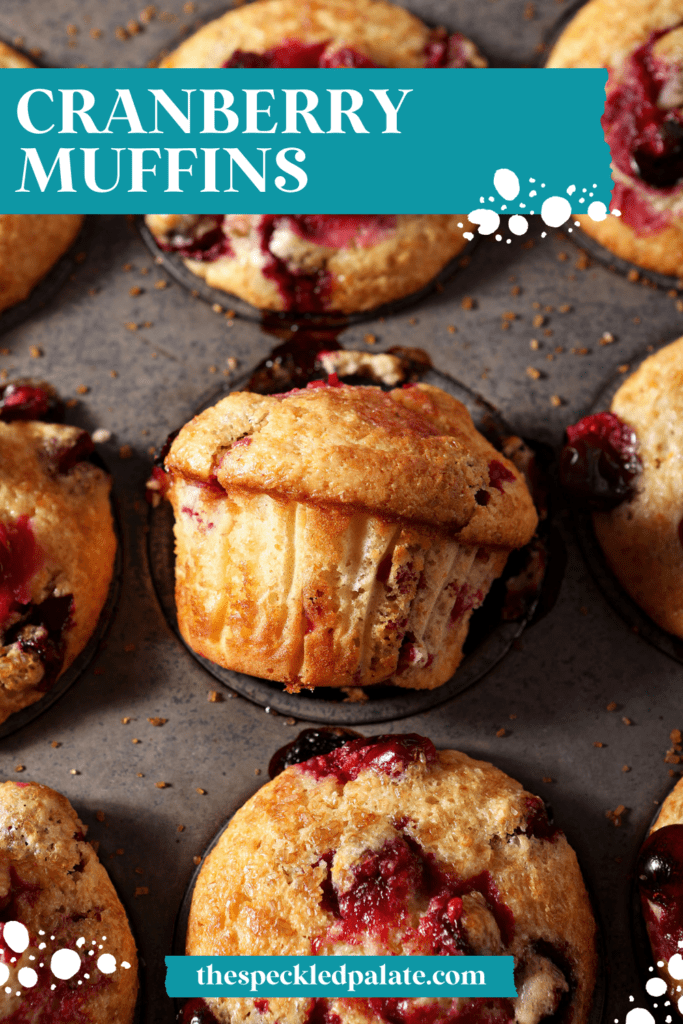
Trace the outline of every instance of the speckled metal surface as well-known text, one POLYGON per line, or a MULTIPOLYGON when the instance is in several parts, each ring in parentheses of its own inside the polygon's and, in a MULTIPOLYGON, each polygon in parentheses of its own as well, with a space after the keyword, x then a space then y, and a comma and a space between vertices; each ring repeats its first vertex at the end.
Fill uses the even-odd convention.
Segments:
MULTIPOLYGON (((82 261, 63 288, 27 320, 2 334, 0 368, 11 376, 38 375, 79 401, 70 418, 88 428, 106 427, 113 435, 102 451, 112 467, 124 538, 122 591, 112 624, 98 655, 67 693, 42 716, 0 742, 0 774, 45 782, 67 794, 85 820, 132 918, 145 966, 144 1022, 170 1024, 174 1011, 163 990, 164 956, 171 949, 174 921, 198 856, 224 821, 265 779, 269 756, 302 728, 239 697, 209 703, 215 683, 172 634, 154 593, 146 556, 147 507, 142 494, 150 463, 148 450, 194 410, 234 357, 245 371, 272 348, 273 339, 252 322, 226 319, 166 277, 125 218, 96 218, 82 261), (168 719, 161 728, 147 722, 156 715, 168 719), (131 446, 132 457, 120 457, 121 446, 131 446)), ((435 741, 493 761, 549 801, 578 853, 604 926, 608 990, 605 1020, 623 1019, 637 982, 629 931, 629 876, 639 837, 671 780, 663 760, 672 727, 681 727, 681 665, 629 630, 596 586, 574 538, 570 512, 559 513, 570 557, 558 603, 482 681, 444 706, 385 726, 388 730, 424 732, 435 741), (630 809, 618 829, 605 816, 620 803, 630 809)), ((557 445, 567 422, 575 420, 611 376, 647 346, 673 340, 683 329, 679 298, 584 261, 572 239, 552 233, 543 240, 537 226, 529 240, 506 245, 485 238, 476 248, 468 267, 455 274, 442 291, 387 319, 351 327, 340 336, 344 347, 366 347, 365 334, 376 334, 379 349, 397 344, 422 346, 438 365, 492 402, 519 433, 557 445), (599 345, 603 331, 614 334, 614 344, 599 345), (541 379, 531 380, 527 367, 540 369, 541 379)), ((143 66, 201 18, 216 13, 215 0, 198 0, 188 15, 181 0, 167 0, 140 33, 118 40, 115 29, 139 18, 140 0, 2 0, 0 37, 40 49, 45 65, 143 66)), ((566 9, 558 0, 413 0, 412 7, 425 18, 470 33, 494 65, 534 64, 566 9)))

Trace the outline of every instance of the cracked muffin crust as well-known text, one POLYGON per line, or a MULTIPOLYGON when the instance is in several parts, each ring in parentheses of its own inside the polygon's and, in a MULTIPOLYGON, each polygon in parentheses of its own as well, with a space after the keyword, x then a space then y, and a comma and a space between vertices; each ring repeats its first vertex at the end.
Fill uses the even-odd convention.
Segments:
POLYGON ((38 701, 83 650, 95 629, 107 597, 113 573, 116 544, 109 498, 110 482, 107 472, 86 461, 94 446, 88 434, 80 428, 30 420, 2 421, 37 400, 23 392, 41 389, 17 388, 0 403, 0 588, 0 723, 13 713, 38 701), (13 396, 24 401, 11 404, 13 396))
POLYGON ((671 633, 683 637, 683 486, 680 469, 683 458, 683 342, 681 338, 652 355, 621 385, 612 402, 612 411, 635 435, 639 471, 634 478, 630 495, 613 509, 594 513, 595 532, 611 569, 631 596, 656 623, 671 633))
POLYGON ((477 432, 464 405, 439 389, 421 383, 385 392, 376 387, 340 385, 333 375, 328 384, 318 382, 277 397, 235 391, 182 428, 166 457, 164 486, 175 513, 177 614, 182 636, 196 652, 221 666, 285 683, 290 691, 319 686, 360 687, 387 680, 408 688, 435 688, 450 678, 460 661, 471 615, 502 571, 510 551, 527 544, 538 520, 526 484, 516 468, 477 432))
MULTIPOLYGON (((657 971, 668 985, 668 997, 681 1015, 683 1010, 680 1004, 680 979, 676 964, 683 948, 683 782, 679 781, 662 804, 661 810, 640 852, 636 872, 641 898, 641 905, 657 971), (669 972, 669 960, 675 959, 669 972)), ((675 749, 680 751, 680 744, 675 744, 675 749)))
POLYGON ((546 1018, 584 1024, 589 1013, 596 974, 595 924, 576 858, 563 834, 549 823, 542 801, 493 766, 452 750, 436 751, 429 739, 410 734, 359 739, 286 770, 262 788, 238 811, 203 864, 193 894, 186 941, 186 954, 199 955, 510 955, 515 958, 516 999, 278 999, 254 1001, 240 998, 194 1001, 185 1009, 184 1024, 236 1024, 257 1019, 265 1024, 439 1024, 458 1020, 536 1024, 546 1018))
MULTIPOLYGON (((69 248, 79 232, 83 219, 81 215, 9 214, 0 214, 0 312, 26 299, 35 286, 69 248)), ((0 42, 0 68, 30 68, 35 66, 23 54, 0 42)))
MULTIPOLYGON (((213 287, 229 292, 264 310, 306 312, 332 311, 346 313, 368 310, 421 289, 465 247, 461 215, 280 215, 148 215, 147 224, 161 248, 182 254, 188 268, 213 287)), ((204 26, 162 62, 162 67, 485 67, 486 63, 473 44, 461 35, 429 30, 418 18, 384 0, 256 0, 204 26)))
POLYGON ((683 2, 679 0, 590 0, 574 17, 551 52, 547 67, 603 67, 608 69, 607 100, 602 122, 612 157, 612 173, 615 183, 610 209, 621 211, 621 217, 609 216, 599 223, 586 215, 578 216, 582 229, 616 255, 654 272, 683 277, 683 2))
POLYGON ((0 783, 0 963, 9 968, 12 985, 0 991, 0 1021, 63 1024, 77 1021, 86 1024, 132 1024, 138 985, 136 948, 125 913, 108 876, 85 837, 86 829, 65 797, 40 783, 0 783), (51 956, 61 948, 78 951, 82 961, 78 972, 68 980, 60 980, 50 971, 51 956), (18 921, 28 929, 29 946, 20 954, 9 945, 3 929, 9 921, 18 921), (16 980, 19 969, 30 968, 38 975, 35 985, 24 989, 16 980), (103 952, 114 956, 117 969, 112 973, 102 972, 96 963, 103 952))

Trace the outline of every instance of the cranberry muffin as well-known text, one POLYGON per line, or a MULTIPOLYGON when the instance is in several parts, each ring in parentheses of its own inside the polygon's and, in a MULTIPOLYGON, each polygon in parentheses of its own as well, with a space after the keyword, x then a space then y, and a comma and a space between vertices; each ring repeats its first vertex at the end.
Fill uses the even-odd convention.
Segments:
POLYGON ((549 823, 543 803, 494 766, 453 750, 437 751, 428 739, 412 734, 358 739, 287 769, 262 788, 238 811, 203 864, 193 893, 186 940, 187 955, 505 955, 514 957, 517 998, 444 999, 276 998, 261 1000, 218 998, 192 1001, 185 1009, 184 1024, 236 1024, 257 1019, 265 1024, 406 1024, 421 1021, 437 1024, 459 1020, 536 1024, 545 1019, 586 1024, 596 977, 595 924, 577 860, 563 833, 549 823))
MULTIPOLYGON (((264 310, 304 312, 332 311, 346 313, 366 310, 415 292, 427 284, 465 245, 461 215, 224 215, 209 216, 151 215, 146 221, 160 247, 181 253, 189 269, 213 287, 229 292, 264 310)), ((164 68, 214 67, 484 67, 486 63, 473 44, 460 34, 448 36, 444 30, 431 31, 409 12, 381 0, 259 0, 230 11, 199 30, 161 63, 164 68)))
POLYGON ((85 837, 86 829, 65 797, 39 783, 0 783, 0 970, 5 978, 0 994, 0 1020, 96 1024, 132 1024, 138 988, 136 951, 127 918, 108 876, 85 837), (52 957, 59 951, 68 950, 73 961, 77 952, 81 962, 73 965, 74 974, 65 979, 52 957), (9 922, 19 922, 29 932, 19 944, 10 936, 9 922))
MULTIPOLYGON (((79 232, 83 219, 81 215, 11 214, 0 214, 0 312, 26 299, 35 286, 69 248, 79 232)), ((0 68, 30 68, 35 66, 25 56, 0 41, 0 68)))
POLYGON ((617 391, 610 412, 588 417, 568 430, 569 444, 563 455, 563 470, 570 483, 593 491, 595 533, 612 571, 631 596, 660 627, 683 638, 683 484, 680 468, 683 458, 683 337, 648 357, 617 391))
POLYGON ((332 376, 329 384, 318 382, 280 396, 233 392, 182 428, 165 459, 167 493, 175 513, 177 615, 182 635, 195 652, 224 667, 285 683, 290 692, 318 686, 359 687, 387 681, 409 688, 435 688, 447 680, 459 665, 471 615, 502 571, 511 550, 529 543, 538 520, 526 483, 516 468, 477 432, 465 407, 440 389, 419 383, 385 392, 376 387, 342 385, 332 376))
MULTIPOLYGON (((642 910, 653 954, 653 962, 668 988, 668 997, 683 1015, 680 991, 680 985, 683 949, 683 781, 679 781, 664 802, 660 812, 641 850, 636 871, 640 893, 642 910)), ((648 981, 648 989, 657 983, 656 978, 648 981)), ((660 991, 651 995, 664 994, 660 991)))
POLYGON ((611 153, 614 187, 611 208, 621 213, 598 222, 583 214, 578 218, 584 231, 616 255, 649 270, 683 278, 683 6, 682 0, 590 0, 574 17, 551 52, 547 67, 602 67, 608 69, 607 100, 602 123, 611 153))
POLYGON ((107 597, 113 573, 116 545, 109 495, 111 481, 107 473, 87 460, 94 448, 90 435, 78 428, 30 419, 47 411, 48 395, 42 389, 21 385, 6 388, 0 404, 0 665, 0 723, 6 720, 11 714, 39 700, 82 651, 94 631, 107 597))

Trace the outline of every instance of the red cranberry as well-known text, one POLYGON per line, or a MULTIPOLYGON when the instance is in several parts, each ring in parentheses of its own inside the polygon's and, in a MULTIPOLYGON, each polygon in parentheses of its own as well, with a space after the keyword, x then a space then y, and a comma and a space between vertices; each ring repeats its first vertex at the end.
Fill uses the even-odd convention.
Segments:
POLYGON ((292 765, 301 763, 315 757, 324 756, 353 740, 358 738, 358 734, 349 730, 338 728, 310 728, 302 731, 295 740, 278 750, 271 759, 269 765, 269 776, 273 778, 292 765))
POLYGON ((43 389, 26 385, 9 385, 5 388, 0 405, 0 419, 5 422, 12 422, 18 420, 39 420, 45 416, 49 409, 50 401, 48 393, 43 389))
POLYGON ((10 884, 9 891, 0 901, 0 922, 4 923, 13 920, 22 920, 22 907, 25 911, 25 905, 32 907, 38 898, 42 890, 39 884, 27 882, 20 878, 14 866, 10 866, 9 872, 10 876, 10 884))
POLYGON ((497 489, 502 493, 504 493, 503 483, 508 482, 514 482, 516 477, 504 464, 497 460, 492 460, 489 464, 488 470, 489 472, 489 482, 491 486, 497 489))
POLYGON ((648 837, 642 847, 637 864, 637 878, 641 890, 652 902, 665 906, 679 900, 683 903, 683 824, 672 824, 657 830, 648 837))
POLYGON ((342 1024, 341 1019, 337 1013, 332 1010, 329 1006, 328 1000, 324 998, 317 998, 312 1001, 305 1023, 306 1024, 342 1024))
POLYGON ((217 1024, 219 1023, 202 998, 195 998, 188 1001, 184 1006, 177 1018, 178 1024, 217 1024))
POLYGON ((342 785, 357 778, 362 771, 369 770, 395 777, 403 772, 408 765, 418 760, 422 753, 428 764, 435 763, 437 755, 434 746, 430 740, 415 734, 404 734, 357 739, 326 755, 313 758, 301 764, 301 770, 313 775, 319 780, 331 776, 335 777, 342 785))
POLYGON ((196 225, 187 236, 181 234, 177 235, 172 235, 164 240, 157 239, 157 243, 162 250, 176 253, 185 258, 197 260, 204 262, 212 262, 224 255, 231 255, 232 251, 229 240, 222 230, 224 215, 201 215, 196 225))
POLYGON ((633 494, 635 477, 642 471, 642 465, 637 454, 637 439, 634 430, 613 413, 603 412, 586 417, 573 426, 567 428, 568 443, 563 448, 560 459, 560 473, 562 484, 571 495, 590 508, 597 510, 608 510, 615 507, 633 494))
POLYGON ((322 68, 376 68, 381 66, 350 47, 343 47, 330 53, 324 54, 321 58, 319 65, 322 68))
POLYGON ((66 474, 80 462, 87 461, 94 452, 95 447, 91 437, 87 432, 82 431, 77 437, 73 444, 68 447, 58 450, 57 455, 57 469, 60 474, 66 474))

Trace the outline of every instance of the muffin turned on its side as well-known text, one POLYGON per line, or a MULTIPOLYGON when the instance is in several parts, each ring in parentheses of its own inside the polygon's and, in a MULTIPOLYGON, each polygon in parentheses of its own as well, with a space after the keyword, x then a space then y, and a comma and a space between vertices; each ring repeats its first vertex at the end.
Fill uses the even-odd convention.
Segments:
POLYGON ((282 682, 292 691, 320 686, 357 687, 388 681, 408 688, 434 688, 445 682, 459 665, 472 611, 481 605, 493 581, 501 574, 511 550, 529 543, 538 519, 523 477, 475 428, 465 406, 441 390, 421 383, 385 392, 376 387, 316 383, 277 397, 236 391, 185 425, 166 457, 168 492, 175 514, 177 611, 180 628, 187 643, 198 653, 223 667, 282 682))

